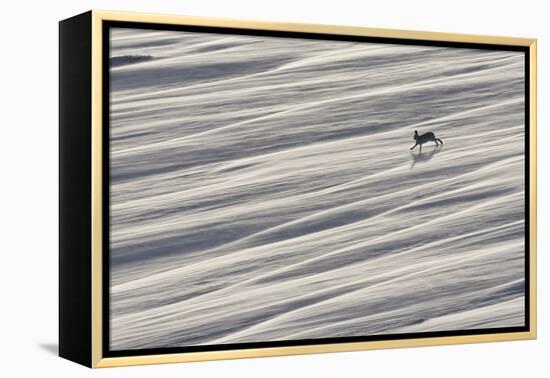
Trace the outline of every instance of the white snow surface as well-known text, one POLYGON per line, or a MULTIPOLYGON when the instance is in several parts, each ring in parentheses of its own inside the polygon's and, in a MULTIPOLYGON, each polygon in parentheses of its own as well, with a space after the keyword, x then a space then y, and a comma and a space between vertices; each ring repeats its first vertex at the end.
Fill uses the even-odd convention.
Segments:
POLYGON ((247 36, 119 28, 111 31, 110 110, 111 224, 110 347, 114 350, 441 331, 524 326, 525 306, 524 53, 509 51, 247 36), (444 145, 427 144, 411 152, 413 131, 434 132, 444 145))

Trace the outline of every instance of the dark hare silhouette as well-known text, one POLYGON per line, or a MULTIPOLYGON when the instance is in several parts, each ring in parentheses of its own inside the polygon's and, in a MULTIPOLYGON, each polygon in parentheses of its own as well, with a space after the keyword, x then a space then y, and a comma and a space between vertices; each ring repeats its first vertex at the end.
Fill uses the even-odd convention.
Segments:
POLYGON ((435 137, 435 134, 432 132, 428 132, 419 136, 418 131, 415 130, 414 135, 413 137, 415 141, 415 145, 410 148, 410 150, 413 150, 418 144, 420 147, 420 152, 422 148, 422 144, 431 141, 435 142, 436 145, 443 144, 443 141, 440 139, 435 137))

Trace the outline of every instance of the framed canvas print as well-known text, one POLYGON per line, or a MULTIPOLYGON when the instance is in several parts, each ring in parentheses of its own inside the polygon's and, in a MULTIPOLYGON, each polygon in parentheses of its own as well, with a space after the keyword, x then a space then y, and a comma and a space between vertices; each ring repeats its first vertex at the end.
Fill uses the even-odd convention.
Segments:
POLYGON ((532 39, 451 34, 322 25, 274 23, 160 15, 92 11, 60 22, 60 356, 90 367, 98 367, 415 346, 528 339, 536 338, 536 41, 532 39))

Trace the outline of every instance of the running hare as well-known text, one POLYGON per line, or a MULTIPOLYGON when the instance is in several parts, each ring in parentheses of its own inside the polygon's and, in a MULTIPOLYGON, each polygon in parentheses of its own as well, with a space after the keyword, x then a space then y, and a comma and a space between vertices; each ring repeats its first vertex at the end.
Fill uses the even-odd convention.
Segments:
POLYGON ((436 145, 443 144, 443 141, 440 139, 435 137, 435 134, 432 132, 428 132, 419 136, 418 131, 415 130, 414 135, 413 137, 415 141, 415 145, 409 149, 412 150, 418 145, 420 146, 420 152, 422 148, 422 144, 423 144, 427 142, 432 141, 436 143, 436 145))

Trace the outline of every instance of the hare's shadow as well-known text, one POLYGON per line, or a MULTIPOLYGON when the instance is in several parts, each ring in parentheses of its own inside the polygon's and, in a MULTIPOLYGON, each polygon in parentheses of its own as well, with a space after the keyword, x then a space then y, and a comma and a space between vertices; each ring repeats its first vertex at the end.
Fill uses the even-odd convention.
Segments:
POLYGON ((427 153, 423 153, 420 149, 418 153, 416 153, 410 152, 411 157, 412 159, 410 169, 413 169, 417 163, 419 163, 426 162, 430 160, 438 153, 442 150, 442 144, 438 144, 428 152, 427 153))

